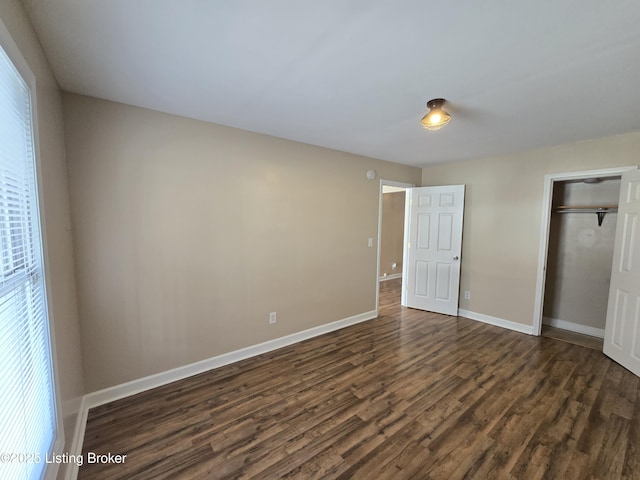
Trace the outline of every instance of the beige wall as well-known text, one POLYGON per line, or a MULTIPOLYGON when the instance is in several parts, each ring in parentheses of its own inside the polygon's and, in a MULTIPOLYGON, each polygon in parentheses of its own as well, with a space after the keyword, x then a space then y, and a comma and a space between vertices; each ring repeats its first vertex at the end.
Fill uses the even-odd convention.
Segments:
POLYGON ((408 167, 78 95, 64 94, 65 127, 76 251, 79 307, 82 319, 85 377, 88 390, 100 389, 376 309, 375 302, 377 247, 367 248, 368 237, 377 237, 379 180, 367 181, 366 170, 375 168, 380 178, 418 184, 421 170, 408 167), (268 325, 268 312, 277 311, 277 324, 268 325))
POLYGON ((403 248, 405 204, 405 192, 391 192, 383 194, 381 233, 380 275, 380 276, 402 274, 403 248), (391 268, 393 263, 396 263, 396 269, 391 268))
POLYGON ((69 449, 80 398, 84 393, 82 374, 80 340, 73 268, 73 258, 62 117, 60 94, 39 43, 26 17, 21 3, 15 0, 0 1, 0 17, 36 78, 37 90, 37 125, 39 136, 39 149, 41 205, 43 232, 45 239, 45 259, 50 281, 48 288, 49 312, 55 338, 54 347, 57 361, 58 381, 64 415, 65 435, 67 443, 65 451, 69 449))
POLYGON ((640 132, 604 138, 498 157, 478 159, 423 168, 422 185, 466 184, 461 283, 460 290, 471 290, 471 300, 460 299, 460 308, 527 325, 533 324, 543 190, 545 174, 634 165, 640 164, 640 132))
MULTIPOLYGON (((598 227, 598 220, 595 213, 558 213, 554 209, 551 218, 543 316, 550 318, 604 330, 605 324, 617 217, 617 213, 607 213, 603 219, 602 225, 598 227)), ((620 178, 610 178, 594 184, 588 184, 581 181, 554 183, 553 204, 570 206, 585 205, 618 205, 620 186, 620 178)))

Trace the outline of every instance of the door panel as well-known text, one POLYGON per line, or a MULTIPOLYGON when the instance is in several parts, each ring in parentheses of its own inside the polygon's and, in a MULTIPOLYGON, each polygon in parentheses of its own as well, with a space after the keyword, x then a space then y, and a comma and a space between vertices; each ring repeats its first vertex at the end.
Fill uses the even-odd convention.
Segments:
POLYGON ((454 231, 453 229, 454 215, 452 214, 443 213, 438 216, 439 225, 438 226, 439 231, 438 238, 438 251, 442 252, 451 251, 453 242, 454 241, 453 237, 454 231))
POLYGON ((604 341, 604 353, 640 377, 640 224, 640 170, 624 173, 622 176, 611 280, 604 341))
POLYGON ((460 271, 460 262, 464 200, 464 185, 413 188, 407 190, 405 232, 406 246, 404 264, 402 304, 410 307, 453 315, 457 315, 460 271))
POLYGON ((415 295, 421 297, 428 297, 429 262, 417 261, 416 264, 415 287, 415 295))
POLYGON ((451 264, 447 263, 437 263, 436 278, 436 291, 435 298, 441 300, 447 301, 451 300, 451 264))
POLYGON ((430 250, 430 236, 431 214, 423 214, 418 214, 418 233, 416 247, 421 250, 430 250))

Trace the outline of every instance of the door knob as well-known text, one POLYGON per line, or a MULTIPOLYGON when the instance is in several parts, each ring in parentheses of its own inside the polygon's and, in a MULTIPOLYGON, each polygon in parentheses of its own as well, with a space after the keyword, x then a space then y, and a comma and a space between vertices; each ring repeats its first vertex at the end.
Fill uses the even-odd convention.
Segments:
POLYGON ((459 260, 459 257, 458 256, 454 256, 453 259, 455 261, 459 260))

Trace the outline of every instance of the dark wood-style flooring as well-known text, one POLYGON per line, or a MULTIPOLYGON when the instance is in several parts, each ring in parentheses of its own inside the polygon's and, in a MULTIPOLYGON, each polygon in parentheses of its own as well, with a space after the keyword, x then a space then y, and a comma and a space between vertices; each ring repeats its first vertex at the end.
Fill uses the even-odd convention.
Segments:
POLYGON ((541 335, 547 337, 579 345, 597 350, 602 352, 603 350, 604 339, 587 335, 546 325, 542 325, 541 335))
POLYGON ((598 351, 548 338, 534 337, 464 319, 403 308, 398 303, 399 281, 382 282, 381 317, 90 410, 83 452, 127 454, 124 465, 83 464, 79 479, 367 479, 640 479, 640 412, 639 379, 598 351))

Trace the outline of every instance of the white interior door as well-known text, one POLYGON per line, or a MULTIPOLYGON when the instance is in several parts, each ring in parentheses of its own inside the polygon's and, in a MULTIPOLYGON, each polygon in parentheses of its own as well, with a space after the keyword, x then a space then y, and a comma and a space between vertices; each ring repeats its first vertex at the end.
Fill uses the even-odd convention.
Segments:
POLYGON ((606 322, 605 328, 604 353, 640 377, 640 169, 622 174, 622 177, 614 249, 614 253, 606 322))
POLYGON ((407 190, 405 225, 405 245, 403 267, 402 305, 414 308, 452 315, 457 315, 458 305, 464 198, 465 185, 411 188, 407 190))

